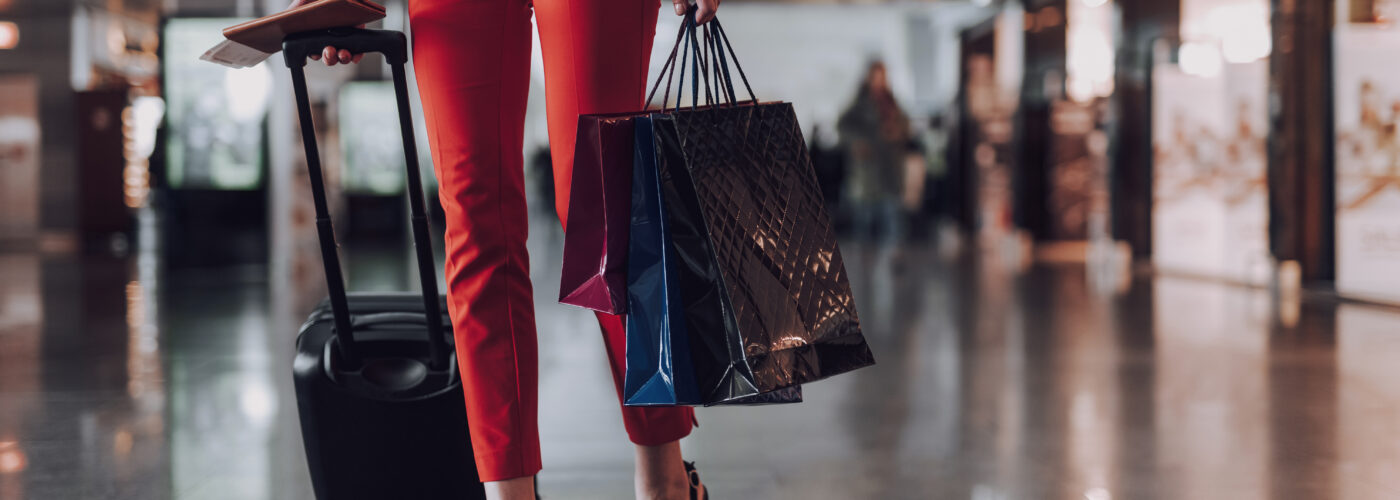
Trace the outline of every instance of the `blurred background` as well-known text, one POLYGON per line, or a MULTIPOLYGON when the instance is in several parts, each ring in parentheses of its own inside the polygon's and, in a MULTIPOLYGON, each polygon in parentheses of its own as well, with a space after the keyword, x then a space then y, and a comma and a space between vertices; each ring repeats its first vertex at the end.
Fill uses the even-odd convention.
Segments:
MULTIPOLYGON (((1400 498, 1400 249, 1400 0, 1113 0, 725 1, 720 15, 759 98, 793 102, 833 219, 877 366, 807 387, 806 404, 781 407, 702 409, 697 433, 683 445, 718 498, 1198 499, 1400 498)), ((283 9, 287 0, 0 0, 0 499, 311 499, 290 377, 293 336, 325 289, 289 78, 278 56, 254 68, 234 70, 197 60, 226 26, 283 9)), ((524 154, 532 207, 530 247, 541 342, 542 491, 547 498, 626 498, 631 493, 631 452, 622 429, 600 339, 586 311, 555 303, 563 236, 552 213, 541 65, 536 44, 524 154)), ((414 289, 403 167, 388 67, 373 54, 356 67, 307 66, 336 224, 352 290, 414 289)), ((679 20, 662 11, 652 71, 664 60, 679 20)), ((382 28, 407 31, 404 0, 390 0, 382 28)), ((419 110, 420 155, 430 168, 419 110)))

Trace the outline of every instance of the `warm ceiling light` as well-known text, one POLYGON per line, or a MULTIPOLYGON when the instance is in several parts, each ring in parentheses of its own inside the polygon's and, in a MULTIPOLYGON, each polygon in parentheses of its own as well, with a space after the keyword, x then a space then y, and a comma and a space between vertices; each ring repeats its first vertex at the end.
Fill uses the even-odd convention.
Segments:
POLYGON ((1178 53, 1179 65, 1182 71, 1190 75, 1209 78, 1217 76, 1221 73, 1223 66, 1222 56, 1218 47, 1209 44, 1196 42, 1188 42, 1181 46, 1178 53))
POLYGON ((27 459, 22 449, 19 447, 17 442, 11 441, 2 441, 0 444, 0 474, 7 474, 21 472, 27 467, 27 459))
POLYGON ((17 26, 14 22, 4 21, 0 21, 0 50, 15 48, 19 40, 19 30, 17 26))

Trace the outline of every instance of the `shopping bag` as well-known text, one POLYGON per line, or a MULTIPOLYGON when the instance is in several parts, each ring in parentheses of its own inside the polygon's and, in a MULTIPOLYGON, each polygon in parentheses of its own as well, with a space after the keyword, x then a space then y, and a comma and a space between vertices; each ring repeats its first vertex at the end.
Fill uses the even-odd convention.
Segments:
POLYGON ((723 313, 719 310, 706 308, 720 305, 714 302, 702 302, 692 308, 686 301, 688 288, 679 272, 682 267, 675 252, 670 225, 657 168, 650 117, 640 115, 636 120, 635 162, 632 189, 628 253, 628 312, 626 321, 627 361, 624 382, 624 404, 629 406, 722 404, 733 405, 758 405, 802 402, 801 386, 788 387, 769 393, 760 393, 754 389, 722 401, 706 401, 699 393, 695 378, 696 365, 721 369, 734 363, 730 353, 742 353, 738 350, 715 353, 700 350, 701 356, 694 356, 692 347, 696 339, 690 339, 688 322, 723 313))
POLYGON ((626 321, 627 367, 624 379, 624 404, 631 406, 693 404, 700 402, 691 361, 689 343, 671 245, 666 212, 661 196, 650 129, 650 117, 635 117, 639 133, 636 138, 631 191, 629 239, 627 250, 627 292, 628 312, 626 321))
POLYGON ((622 314, 626 309, 626 262, 632 174, 634 129, 631 114, 584 115, 579 118, 576 148, 570 191, 561 276, 559 302, 613 314, 622 314))
MULTIPOLYGON (((701 398, 712 404, 807 383, 875 363, 864 339, 843 262, 796 117, 789 103, 757 101, 736 102, 724 53, 733 54, 719 22, 711 22, 703 52, 711 59, 689 61, 694 74, 707 77, 692 79, 692 107, 655 114, 649 119, 679 273, 684 284, 682 299, 695 358, 729 359, 728 366, 694 365, 701 398), (712 70, 719 74, 714 95, 729 100, 698 107, 696 81, 706 81, 712 70)), ((698 48, 693 22, 687 23, 689 45, 698 48)), ((682 51, 680 88, 684 88, 685 57, 682 51)), ((747 80, 735 59, 734 65, 748 88, 747 80)))

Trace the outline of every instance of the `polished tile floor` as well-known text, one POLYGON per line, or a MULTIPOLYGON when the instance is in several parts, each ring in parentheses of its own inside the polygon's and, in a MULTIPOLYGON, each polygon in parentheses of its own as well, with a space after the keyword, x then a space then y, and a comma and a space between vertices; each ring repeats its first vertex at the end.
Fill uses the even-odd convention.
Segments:
MULTIPOLYGON (((1400 311, 1364 305, 1273 301, 1268 292, 1178 278, 1103 279, 1081 266, 1045 264, 1014 272, 989 259, 949 259, 923 247, 871 248, 850 243, 844 250, 877 366, 806 387, 806 404, 780 407, 702 409, 700 429, 683 446, 698 463, 716 499, 1249 499, 1400 499, 1400 311)), ((145 251, 125 260, 0 254, 0 499, 310 499, 289 376, 292 337, 316 292, 317 273, 295 272, 269 280, 261 268, 162 273, 157 252, 145 251)), ((546 468, 540 480, 546 499, 617 499, 630 493, 631 454, 620 424, 601 346, 587 312, 552 304, 560 234, 541 220, 531 236, 541 341, 541 420, 546 468)), ((356 288, 391 288, 404 282, 410 267, 373 252, 349 259, 356 288)))

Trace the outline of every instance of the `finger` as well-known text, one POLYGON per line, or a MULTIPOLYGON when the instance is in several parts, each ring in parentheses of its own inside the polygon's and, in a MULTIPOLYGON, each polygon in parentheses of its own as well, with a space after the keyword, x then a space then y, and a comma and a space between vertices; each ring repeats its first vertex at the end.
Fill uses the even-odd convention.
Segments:
POLYGON ((688 7, 688 0, 673 0, 673 4, 676 15, 681 16, 685 15, 688 7))
POLYGON ((352 61, 352 56, 351 52, 345 49, 341 49, 338 54, 340 62, 344 64, 348 64, 352 61))
POLYGON ((336 64, 337 53, 335 47, 328 46, 323 49, 322 55, 324 58, 324 63, 328 66, 332 66, 336 64))
POLYGON ((708 22, 714 18, 720 3, 720 0, 698 0, 697 19, 697 24, 702 24, 708 22))
POLYGON ((309 55, 309 58, 313 60, 319 61, 321 58, 321 54, 319 53, 315 53, 317 54, 313 54, 309 55))
POLYGON ((363 57, 364 54, 357 54, 353 56, 352 62, 357 63, 359 63, 363 57))

